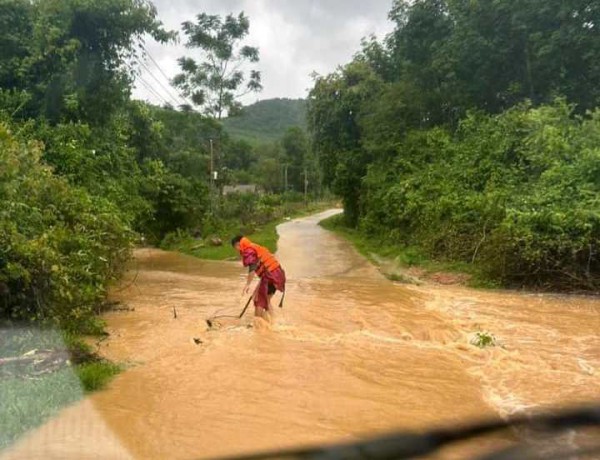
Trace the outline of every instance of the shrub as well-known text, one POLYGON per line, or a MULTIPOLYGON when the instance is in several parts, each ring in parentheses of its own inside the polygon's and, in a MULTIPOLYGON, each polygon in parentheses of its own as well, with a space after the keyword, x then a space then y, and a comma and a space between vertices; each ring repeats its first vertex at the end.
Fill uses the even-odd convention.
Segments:
POLYGON ((17 139, 7 124, 0 123, 0 202, 4 203, 0 211, 0 299, 1 317, 17 320, 33 320, 57 324, 71 330, 85 331, 95 327, 93 316, 94 308, 105 295, 108 285, 119 278, 129 257, 133 235, 116 206, 106 199, 93 196, 83 189, 69 184, 67 180, 57 177, 50 168, 42 163, 43 147, 39 141, 17 139))
POLYGON ((360 228, 369 234, 397 244, 421 247, 428 256, 438 259, 476 263, 493 279, 508 285, 531 285, 544 287, 600 289, 600 201, 600 111, 585 118, 575 117, 570 106, 559 100, 554 105, 531 108, 527 103, 495 116, 474 114, 464 119, 454 137, 439 128, 411 133, 397 148, 396 157, 383 159, 371 165, 363 182, 360 228))

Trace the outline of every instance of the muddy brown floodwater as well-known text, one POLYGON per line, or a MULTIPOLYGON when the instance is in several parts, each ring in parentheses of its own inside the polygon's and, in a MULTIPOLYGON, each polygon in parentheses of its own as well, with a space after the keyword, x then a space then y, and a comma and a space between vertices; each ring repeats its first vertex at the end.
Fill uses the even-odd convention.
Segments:
MULTIPOLYGON (((207 331, 204 319, 219 310, 237 315, 246 300, 240 297, 244 273, 239 263, 205 261, 152 249, 137 250, 135 263, 123 285, 127 288, 114 295, 136 311, 106 314, 110 339, 101 344, 101 353, 111 359, 129 364, 128 370, 117 377, 108 388, 67 409, 48 424, 24 437, 5 458, 86 458, 193 459, 245 453, 318 443, 354 440, 394 430, 420 429, 535 409, 561 407, 600 398, 600 301, 593 298, 475 291, 459 287, 411 287, 390 282, 340 238, 320 228, 317 221, 337 211, 281 224, 278 254, 290 280, 284 309, 277 312, 272 328, 250 328, 251 314, 241 322, 223 321, 219 330, 207 331), (486 329, 495 335, 501 346, 482 350, 468 344, 473 332, 486 329), (193 337, 203 340, 201 345, 194 344, 193 337)), ((439 458, 458 458, 512 443, 515 433, 440 454, 439 458)), ((567 442, 578 443, 581 436, 570 432, 567 442)))

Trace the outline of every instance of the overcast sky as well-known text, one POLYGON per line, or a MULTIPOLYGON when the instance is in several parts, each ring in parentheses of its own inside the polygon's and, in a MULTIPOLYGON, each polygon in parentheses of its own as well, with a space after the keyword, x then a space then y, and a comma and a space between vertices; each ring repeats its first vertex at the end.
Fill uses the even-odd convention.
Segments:
MULTIPOLYGON (((201 12, 224 15, 244 11, 250 20, 250 34, 245 43, 260 48, 260 62, 257 67, 262 73, 264 90, 260 93, 247 96, 242 101, 246 104, 259 100, 277 97, 301 98, 306 96, 311 84, 310 74, 314 71, 320 74, 326 74, 335 70, 337 66, 348 62, 359 49, 361 38, 373 34, 382 37, 393 28, 387 17, 393 0, 154 0, 160 18, 168 29, 179 30, 182 22, 192 20, 201 12)), ((146 64, 152 75, 142 68, 142 75, 137 81, 133 97, 161 104, 165 102, 146 88, 150 86, 163 98, 169 100, 168 89, 172 97, 177 97, 176 91, 168 87, 165 77, 149 59, 146 64), (161 86, 154 78, 161 80, 161 86)), ((194 50, 187 50, 182 44, 166 46, 150 41, 145 46, 166 76, 171 78, 178 72, 177 59, 183 55, 194 56, 194 50)))

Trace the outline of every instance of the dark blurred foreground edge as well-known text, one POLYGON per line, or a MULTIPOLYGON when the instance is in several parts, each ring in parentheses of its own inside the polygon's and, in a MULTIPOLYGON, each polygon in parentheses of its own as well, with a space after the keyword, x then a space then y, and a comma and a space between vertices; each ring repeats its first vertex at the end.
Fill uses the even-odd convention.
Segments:
POLYGON ((223 460, 286 459, 304 459, 321 460, 344 459, 367 459, 382 460, 419 458, 435 453, 441 449, 462 441, 467 441, 480 436, 488 435, 512 428, 526 428, 544 435, 556 435, 563 431, 587 427, 593 427, 599 430, 593 446, 582 449, 572 446, 563 446, 564 450, 557 451, 551 454, 537 454, 533 448, 525 444, 475 458, 479 460, 540 459, 567 459, 577 455, 584 455, 588 458, 600 458, 600 404, 595 404, 554 414, 526 415, 518 416, 502 420, 485 421, 471 425, 466 425, 453 428, 441 428, 422 433, 401 432, 354 443, 267 452, 245 456, 229 457, 223 460), (594 454, 599 454, 599 457, 590 457, 594 454))

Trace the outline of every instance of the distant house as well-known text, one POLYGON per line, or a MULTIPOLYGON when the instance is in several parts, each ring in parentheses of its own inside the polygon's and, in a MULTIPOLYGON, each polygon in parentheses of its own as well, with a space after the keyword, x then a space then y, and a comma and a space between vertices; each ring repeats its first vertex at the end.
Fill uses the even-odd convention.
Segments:
POLYGON ((238 185, 234 186, 226 185, 223 188, 223 195, 225 196, 231 194, 237 193, 242 194, 258 194, 258 186, 253 184, 247 185, 238 185))

